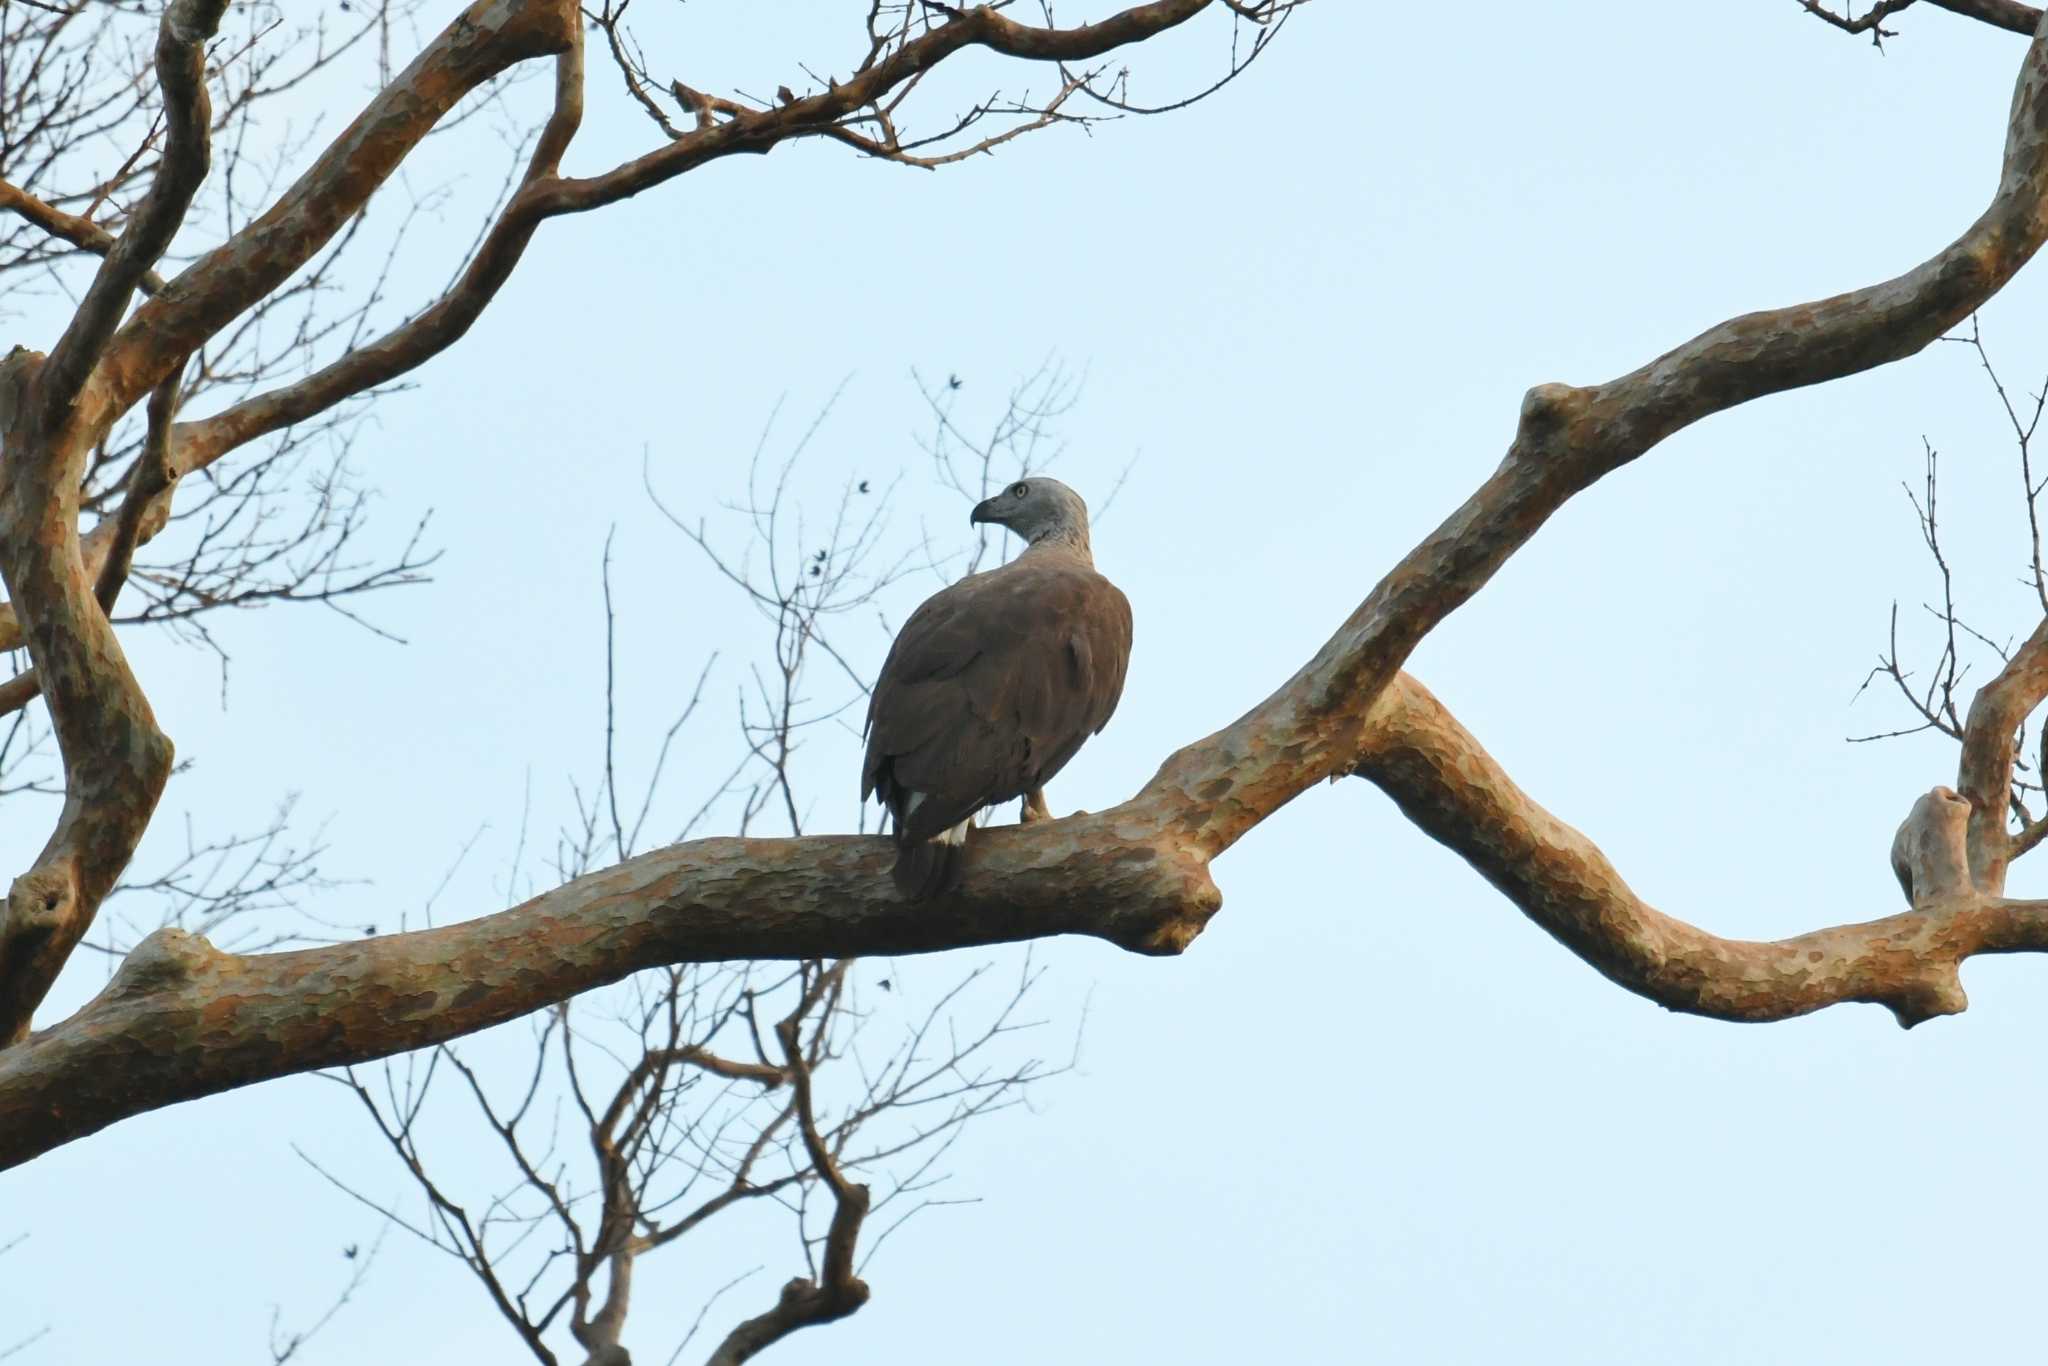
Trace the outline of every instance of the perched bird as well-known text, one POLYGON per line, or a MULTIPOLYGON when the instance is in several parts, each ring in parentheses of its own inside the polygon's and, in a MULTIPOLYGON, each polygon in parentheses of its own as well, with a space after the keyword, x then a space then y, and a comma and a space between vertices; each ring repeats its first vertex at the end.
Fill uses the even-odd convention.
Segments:
POLYGON ((974 507, 969 522, 1001 525, 1029 542, 1019 557, 1000 568, 968 576, 933 595, 912 614, 896 638, 870 698, 861 797, 877 796, 889 811, 898 847, 894 876, 898 890, 914 901, 941 895, 956 886, 963 870, 967 833, 981 809, 1021 796, 1024 821, 1049 818, 1043 787, 1109 719, 1121 695, 1131 643, 1132 619, 1128 599, 1093 567, 1085 502, 1056 479, 1035 477, 1020 481, 974 507))

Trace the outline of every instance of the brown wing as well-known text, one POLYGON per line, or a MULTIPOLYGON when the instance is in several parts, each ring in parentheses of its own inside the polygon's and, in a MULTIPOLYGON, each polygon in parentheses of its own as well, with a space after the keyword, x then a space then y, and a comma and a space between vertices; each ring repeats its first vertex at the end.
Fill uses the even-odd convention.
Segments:
POLYGON ((927 839, 989 805, 1018 797, 1044 784, 1110 719, 1122 691, 1131 642, 1131 613, 1123 593, 1083 563, 1048 555, 1027 555, 1001 569, 970 577, 934 595, 906 623, 890 652, 871 697, 862 795, 878 794, 891 809, 904 839, 927 839), (924 794, 912 812, 910 793, 924 794))

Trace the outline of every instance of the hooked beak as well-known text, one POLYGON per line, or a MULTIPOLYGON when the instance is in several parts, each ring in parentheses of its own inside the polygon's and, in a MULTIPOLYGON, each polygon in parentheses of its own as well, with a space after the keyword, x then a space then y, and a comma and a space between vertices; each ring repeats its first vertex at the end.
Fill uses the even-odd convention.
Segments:
POLYGON ((970 525, 985 523, 995 523, 1000 521, 998 514, 998 500, 992 498, 977 504, 970 513, 970 525))

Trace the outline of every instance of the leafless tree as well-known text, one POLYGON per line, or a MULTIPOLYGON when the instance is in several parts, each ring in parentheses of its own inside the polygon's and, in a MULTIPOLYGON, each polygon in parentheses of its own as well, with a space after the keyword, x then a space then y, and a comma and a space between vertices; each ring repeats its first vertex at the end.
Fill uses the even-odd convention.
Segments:
MULTIPOLYGON (((552 1366, 564 1332, 590 1363, 621 1362, 640 1262, 685 1237, 715 1236, 722 1215, 761 1203, 789 1211, 800 1269, 766 1310, 738 1321, 709 1352, 711 1362, 747 1360, 789 1333, 854 1313, 869 1296, 859 1271, 910 1216, 961 1197, 945 1190, 944 1157, 968 1124, 1021 1102, 1027 1087, 1059 1070, 1013 1047, 1037 1022, 1024 1015, 1039 972, 1028 955, 1013 970, 980 963, 913 1006, 924 985, 909 965, 834 960, 670 965, 552 1008, 533 1021, 516 1069, 472 1058, 453 1043, 387 1063, 375 1077, 340 1072, 415 1188, 407 1206, 377 1199, 305 1154, 330 1179, 407 1231, 459 1259, 535 1358, 552 1366), (450 1108, 449 1129, 480 1123, 504 1158, 499 1177, 436 1156, 427 1132, 450 1108)), ((668 518, 761 618, 766 657, 742 662, 737 764, 662 834, 683 840, 713 821, 729 821, 741 835, 802 835, 818 791, 843 787, 838 772, 809 773, 799 761, 808 734, 858 718, 867 691, 840 629, 871 631, 884 589, 927 564, 922 540, 894 546, 884 518, 892 485, 850 477, 827 518, 808 521, 796 492, 799 461, 831 411, 829 403, 778 467, 763 467, 767 431, 749 466, 746 493, 728 512, 737 548, 704 522, 668 518)), ((635 744, 623 735, 615 682, 617 630, 608 541, 600 577, 607 630, 602 761, 594 780, 570 785, 570 819, 541 859, 541 879, 564 884, 638 852, 645 832, 660 822, 667 763, 703 701, 712 663, 660 736, 635 744), (638 791, 621 790, 622 752, 654 755, 638 791)), ((1051 364, 1013 391, 988 440, 934 448, 934 474, 957 491, 1017 475, 1045 453, 1021 446, 1010 434, 1032 430, 1044 441, 1074 395, 1064 372, 1051 364)), ((675 1360, 749 1271, 710 1293, 675 1360)))
MULTIPOLYGON (((126 413, 94 438, 78 480, 85 566, 114 626, 164 629, 217 653, 226 689, 228 654, 209 621, 220 612, 280 604, 321 604, 371 626, 350 603, 364 593, 418 582, 430 561, 417 531, 389 555, 363 545, 369 501, 349 462, 369 393, 253 443, 242 462, 199 470, 177 503, 160 496, 166 449, 145 450, 143 414, 126 413), (114 610, 122 574, 134 590, 127 610, 114 610), (109 571, 108 554, 118 543, 124 563, 109 571)), ((14 317, 49 297, 76 297, 80 271, 107 251, 161 172, 163 103, 151 65, 159 17, 155 5, 12 5, 0 12, 0 240, 0 318, 14 317)), ((187 235, 229 235, 258 214, 301 149, 257 136, 257 118, 343 64, 378 55, 415 6, 384 0, 345 12, 338 28, 324 15, 300 23, 273 5, 236 10, 207 54, 214 96, 206 126, 215 168, 188 208, 187 235)), ((202 831, 186 816, 181 850, 160 868, 123 873, 85 945, 115 960, 148 931, 169 924, 253 950, 330 934, 274 913, 326 884, 318 873, 319 842, 294 835, 287 798, 269 821, 249 830, 202 831)), ((234 402, 299 374, 312 347, 363 338, 390 259, 364 265, 360 215, 288 285, 265 296, 191 355, 174 387, 161 391, 165 417, 180 404, 234 402), (365 300, 336 305, 343 275, 363 277, 365 300)), ((0 608, 0 646, 16 666, 0 688, 0 799, 64 795, 46 721, 28 704, 39 690, 12 605, 0 608)), ((190 264, 197 252, 173 244, 158 265, 190 264)), ((146 296, 163 289, 162 271, 148 270, 135 286, 146 296)))
MULTIPOLYGON (((1975 712, 1976 698, 2000 696, 1988 687, 1973 694, 1967 684, 1974 667, 1996 681, 2044 667, 2031 659, 2048 647, 2048 561, 2043 558, 2041 498, 2048 488, 2033 442, 2048 404, 2048 381, 2016 398, 1998 372, 1974 316, 1968 330, 1942 339, 1968 349, 1979 364, 2015 446, 2018 504, 2024 510, 2026 533, 2016 579, 2027 615, 2043 614, 2043 621, 2019 644, 2015 633, 1994 634, 1982 619, 1970 616, 1959 600, 1956 569, 1942 536, 1938 449, 1923 437, 1925 472, 1920 486, 1904 489, 1938 586, 1938 594, 1908 615, 1907 636, 1930 635, 1931 659, 1913 668, 1901 643, 1900 607, 1893 603, 1885 648, 1858 691, 1882 681, 1912 717, 1906 724, 1853 738, 1860 743, 1934 731, 1966 747, 1991 743, 1983 728, 1995 718, 1975 712)), ((2039 717, 2030 708, 2005 714, 2013 726, 2004 741, 2007 767, 2003 856, 2008 864, 2033 850, 2048 834, 2048 813, 2039 813, 2048 741, 2039 717)), ((1902 831, 1894 867, 1910 901, 1916 894, 1908 831, 1902 831)), ((1972 803, 1993 800, 1994 792, 1981 791, 1967 798, 1972 803)), ((2033 687, 2017 680, 2007 687, 2033 687)))
MULTIPOLYGON (((155 626, 217 651, 226 688, 228 653, 208 617, 224 609, 316 602, 377 631, 353 604, 363 593, 418 582, 431 561, 418 526, 396 549, 363 551, 367 497, 348 460, 370 401, 460 334, 497 291, 542 220, 625 198, 715 158, 823 135, 876 158, 932 169, 1057 124, 1090 125, 1131 113, 1127 75, 1099 58, 1193 19, 1205 4, 1139 7, 1104 24, 1065 30, 919 4, 871 8, 846 83, 757 101, 655 84, 621 6, 472 5, 436 36, 419 32, 420 0, 388 0, 303 19, 276 5, 33 5, 0 11, 0 278, 21 307, 55 293, 72 300, 72 323, 48 358, 17 348, 6 364, 7 470, 41 462, 49 481, 27 495, 71 530, 2 610, 0 646, 27 657, 0 690, 0 784, 8 795, 74 799, 0 926, 0 983, 9 1040, 31 1048, 30 1014, 78 945, 132 965, 135 943, 207 942, 240 952, 359 940, 377 927, 330 924, 305 899, 323 889, 319 841, 293 835, 290 802, 255 832, 187 836, 164 868, 125 872, 167 773, 170 753, 122 662, 117 633, 155 626), (508 139, 526 157, 447 294, 394 323, 383 316, 397 242, 424 204, 419 188, 379 235, 371 220, 411 148, 486 108, 538 58, 554 58, 553 117, 508 139), (586 22, 667 144, 585 183, 557 172, 581 109, 586 22), (347 64, 371 66, 382 89, 355 125, 323 150, 259 137, 256 115, 347 64), (998 92, 922 131, 916 92, 926 74, 968 48, 993 51, 1056 77, 1040 96, 998 92), (123 698, 120 775, 80 749, 67 689, 77 650, 113 652, 91 665, 123 698), (29 581, 54 573, 86 587, 96 634, 42 650, 29 581), (122 349, 169 313, 186 317, 135 403, 111 395, 122 349), (394 145, 362 145, 397 109, 407 111, 394 145), (409 41, 426 53, 399 73, 409 41), (310 149, 315 170, 288 182, 310 149)), ((990 995, 983 969, 939 993, 889 1042, 903 1012, 862 1003, 850 957, 667 966, 546 1016, 522 1105, 502 1113, 473 1066, 444 1045, 385 1079, 388 1104, 350 1078, 429 1203, 425 1234, 459 1252, 542 1359, 558 1321, 598 1360, 619 1352, 634 1262, 744 1200, 787 1204, 809 1276, 726 1337, 719 1357, 750 1355, 790 1330, 850 1313, 867 1297, 853 1257, 870 1216, 869 1252, 906 1216, 933 1203, 938 1159, 968 1121, 1009 1105, 1043 1066, 1004 1054, 1035 972, 990 995), (518 1178, 473 1226, 424 1165, 415 1122, 435 1076, 459 1075, 518 1178), (528 1114, 538 1087, 558 1084, 585 1122, 593 1171, 540 1176, 528 1114), (536 1228, 506 1211, 543 1194, 556 1236, 512 1297, 500 1272, 536 1228), (959 1007, 986 1007, 964 1034, 959 1007)), ((851 487, 816 557, 785 558, 787 470, 743 509, 765 570, 713 556, 770 622, 774 646, 741 713, 746 754, 678 835, 687 837, 723 797, 737 797, 737 833, 804 834, 791 760, 807 727, 840 723, 839 707, 807 715, 811 661, 826 657, 855 705, 862 690, 828 631, 911 562, 873 567, 882 498, 851 487)), ((659 746, 653 774, 630 811, 618 782, 618 735, 608 659, 603 771, 554 849, 552 877, 573 882, 635 853, 684 710, 659 746)), ((1234 76, 1278 33, 1293 5, 1269 2, 1224 13, 1234 76)), ((370 1262, 364 1257, 334 1305, 305 1329, 272 1324, 272 1357, 287 1360, 353 1295, 370 1262)), ((906 1004, 902 969, 865 993, 906 1004)), ((1014 433, 1000 428, 981 461, 1009 452, 1014 433)))
MULTIPOLYGON (((960 892, 937 906, 905 906, 889 888, 887 841, 863 834, 691 838, 582 873, 494 916, 284 953, 237 953, 170 926, 129 950, 105 991, 71 1017, 32 1031, 29 1021, 123 873, 155 809, 173 754, 124 655, 112 605, 139 548, 168 520, 176 497, 249 444, 343 410, 457 340, 489 303, 544 223, 643 193, 719 158, 818 136, 870 157, 928 167, 1031 130, 1140 109, 1105 56, 1189 22, 1229 35, 1234 72, 1291 11, 1283 4, 1157 0, 1078 27, 1027 22, 1000 8, 877 4, 844 66, 767 94, 712 94, 684 80, 677 55, 642 48, 615 7, 589 20, 656 141, 644 155, 589 176, 563 171, 584 101, 584 15, 554 0, 480 0, 425 45, 258 215, 208 224, 193 215, 215 137, 209 46, 222 30, 226 0, 171 0, 156 27, 155 80, 144 85, 163 132, 126 148, 149 166, 114 231, 78 231, 34 181, 13 191, 16 215, 98 259, 48 354, 17 349, 0 368, 0 562, 16 624, 61 748, 64 803, 47 847, 12 885, 0 945, 0 1159, 17 1164, 137 1112, 267 1078, 431 1049, 649 970, 688 973, 738 961, 791 963, 788 991, 834 991, 833 962, 1078 932, 1147 954, 1181 951, 1221 907, 1210 864, 1282 805, 1327 780, 1363 776, 1565 946, 1619 985, 1672 1008, 1727 1020, 1774 1021, 1851 1001, 1883 1004, 1906 1026, 1965 1008, 1958 964, 1975 954, 2048 950, 2048 903, 2006 897, 2005 874, 2026 839, 2012 812, 2018 735, 2048 692, 2048 629, 2035 630, 1951 718, 1962 741, 1956 781, 1912 800, 1895 851, 1911 907, 1770 942, 1728 941, 1644 904, 1590 839, 1538 806, 1403 666, 1419 641, 1473 594, 1573 496, 1698 420, 1765 395, 1885 366, 1948 336, 2034 256, 2048 232, 2048 26, 2035 8, 2002 0, 1929 0, 1924 8, 2023 35, 1999 183, 1952 243, 1906 274, 1825 299, 1732 318, 1605 384, 1533 386, 1500 466, 1440 526, 1391 566, 1319 651, 1243 717, 1171 754, 1133 796, 1109 811, 984 832, 960 892), (301 375, 177 422, 178 383, 249 314, 333 248, 434 125, 508 72, 552 61, 555 102, 510 193, 452 288, 408 318, 355 344, 307 339, 301 375), (913 130, 926 74, 971 48, 1045 74, 1039 97, 991 96, 913 130), (119 425, 140 409, 141 441, 121 473, 93 474, 119 425), (167 252, 188 244, 183 269, 139 306, 167 252)), ((786 1120, 834 1207, 809 1295, 846 1294, 852 1274, 830 1227, 863 1202, 819 1115, 813 1129, 786 1120)), ((817 1045, 808 1010, 761 1019, 788 1025, 748 1061, 787 1068, 791 1105, 817 1045)), ((1842 27, 1874 34, 1910 6, 1890 0, 1859 15, 1829 11, 1842 27)), ((651 1041, 705 1039, 708 1015, 668 1029, 656 1010, 651 1041)), ((592 1112, 623 1092, 587 1081, 592 1112)), ((519 1102, 487 1092, 500 1118, 519 1102)))

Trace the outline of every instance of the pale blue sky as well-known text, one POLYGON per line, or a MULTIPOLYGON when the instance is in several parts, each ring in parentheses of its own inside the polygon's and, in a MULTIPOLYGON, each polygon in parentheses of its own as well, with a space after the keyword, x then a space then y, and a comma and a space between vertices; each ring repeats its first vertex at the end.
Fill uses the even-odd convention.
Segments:
MULTIPOLYGON (((235 661, 225 710, 211 655, 145 638, 135 658, 183 757, 163 818, 255 819, 288 789, 328 825, 335 919, 391 921, 418 907, 478 826, 489 826, 438 913, 497 910, 528 776, 547 815, 596 756, 598 547, 617 522, 627 716, 655 728, 710 652, 750 647, 749 620, 642 497, 642 455, 677 505, 715 514, 778 399, 787 433, 849 381, 805 468, 821 503, 847 473, 920 472, 913 368, 963 376, 977 413, 1051 352, 1088 372, 1062 476, 1093 497, 1139 457, 1096 550, 1135 605, 1137 644, 1121 712, 1051 789, 1054 809, 1106 806, 1281 682, 1401 554, 1496 465, 1529 384, 1605 380, 1732 313, 1828 294, 1898 272, 1953 238, 1989 197, 2022 38, 1916 8, 1883 56, 1774 0, 1716 7, 1601 2, 1550 6, 1312 6, 1236 87, 1173 117, 1036 137, 932 176, 809 145, 719 165, 605 213, 550 224, 477 330, 382 407, 357 452, 391 535, 431 506, 437 582, 372 604, 400 648, 320 612, 250 614, 221 627, 235 661)), ((1758 1028, 1680 1018, 1621 992, 1550 941, 1360 781, 1305 794, 1217 864, 1225 910, 1182 960, 1143 961, 1093 943, 1046 944, 1048 1015, 1088 1021, 1079 1070, 969 1135, 950 1162, 972 1204, 913 1221, 870 1267, 871 1305, 773 1350, 772 1362, 1635 1362, 2009 1360, 2034 1350, 2047 1193, 2037 1179, 2048 964, 1978 959, 1964 969, 1973 1009, 1905 1035, 1876 1007, 1758 1028)), ((2012 448, 1971 355, 1944 346, 1872 376, 1775 398, 1701 424, 1581 497, 1419 650, 1412 666, 1535 797, 1594 837, 1646 898, 1722 934, 1773 936, 1898 909, 1886 849, 1913 797, 1954 774, 1945 742, 1842 743, 1902 719, 1883 697, 1850 700, 1882 641, 1888 606, 1931 587, 1901 483, 1920 478, 1922 434, 1942 449, 1961 586, 1999 635, 2029 630, 2012 448)), ((311 1176, 289 1144, 391 1195, 400 1177, 337 1087, 299 1078, 137 1119, 0 1178, 0 1227, 33 1235, 7 1259, 0 1320, 55 1323, 30 1362, 262 1360, 266 1306, 315 1311, 375 1222, 311 1176)), ((302 1358, 318 1362, 514 1360, 522 1350, 455 1262, 394 1236, 362 1293, 302 1358)), ((640 1269, 629 1346, 662 1362, 711 1289, 757 1260, 769 1267, 714 1311, 709 1331, 762 1307, 791 1269, 779 1230, 652 1258, 640 1269)), ((693 84, 766 90, 795 74, 780 26, 839 35, 843 6, 678 9, 693 84)), ((2038 266, 1986 311, 1985 332, 2015 384, 2048 370, 2038 266)), ((393 298, 425 298, 469 241, 474 207, 462 193, 410 238, 393 298)), ((593 171, 647 140, 594 59, 592 117, 569 167, 593 171)), ((1136 64, 1147 94, 1190 88, 1220 59, 1215 26, 1136 64)), ((411 174, 490 192, 474 142, 448 141, 411 174)), ((899 519, 966 542, 957 508, 921 490, 899 519)), ((896 965, 907 995, 930 994, 976 956, 896 965)), ((852 806, 851 753, 823 763, 819 803, 852 806)), ((15 867, 46 832, 4 832, 15 867)))

